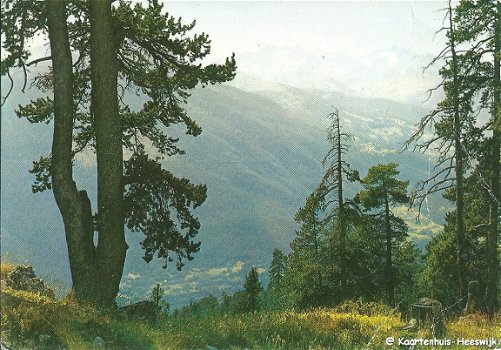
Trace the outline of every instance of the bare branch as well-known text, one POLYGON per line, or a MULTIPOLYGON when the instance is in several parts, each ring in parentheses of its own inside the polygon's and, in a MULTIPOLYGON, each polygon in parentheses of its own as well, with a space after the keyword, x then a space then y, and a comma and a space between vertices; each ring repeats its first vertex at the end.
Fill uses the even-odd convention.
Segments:
POLYGON ((21 90, 24 94, 25 92, 25 91, 27 83, 27 73, 25 64, 23 63, 22 65, 24 77, 24 81, 23 86, 21 90))
POLYGON ((27 67, 31 66, 32 65, 36 65, 41 62, 45 61, 52 60, 52 56, 47 56, 49 57, 44 57, 37 59, 36 59, 32 61, 27 63, 26 66, 27 67))

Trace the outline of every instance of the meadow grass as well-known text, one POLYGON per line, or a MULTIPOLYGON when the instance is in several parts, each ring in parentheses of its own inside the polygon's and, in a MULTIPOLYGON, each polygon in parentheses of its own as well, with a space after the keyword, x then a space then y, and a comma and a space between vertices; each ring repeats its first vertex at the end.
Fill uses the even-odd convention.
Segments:
MULTIPOLYGON (((9 289, 2 283, 2 303, 1 332, 2 342, 13 349, 96 349, 96 336, 103 340, 106 349, 235 349, 391 349, 385 343, 386 337, 432 338, 433 334, 424 329, 413 332, 403 330, 404 324, 399 315, 387 308, 361 310, 351 309, 314 309, 306 311, 284 311, 251 313, 236 315, 212 315, 202 318, 159 315, 155 321, 148 322, 144 320, 128 318, 118 311, 103 312, 88 306, 76 304, 71 298, 58 301, 28 292, 9 289)), ((501 339, 500 314, 494 321, 488 321, 484 315, 474 314, 447 322, 445 337, 453 339, 460 337, 471 339, 494 337, 501 339)), ((2 265, 2 280, 13 266, 2 265)), ((452 346, 446 349, 466 349, 452 346)), ((481 349, 482 347, 466 347, 470 349, 481 349)), ((421 347, 428 350, 432 347, 421 347)))

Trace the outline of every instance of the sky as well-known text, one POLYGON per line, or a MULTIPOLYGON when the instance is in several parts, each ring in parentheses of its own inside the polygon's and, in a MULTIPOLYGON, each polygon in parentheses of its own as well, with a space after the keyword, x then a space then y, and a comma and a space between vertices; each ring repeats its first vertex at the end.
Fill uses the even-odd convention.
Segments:
POLYGON ((304 88, 343 90, 348 94, 384 98, 416 104, 422 104, 427 96, 426 91, 438 83, 438 66, 423 73, 423 69, 444 46, 444 33, 435 33, 441 28, 447 2, 435 1, 380 2, 376 1, 352 2, 290 2, 256 2, 252 1, 238 2, 194 2, 176 1, 167 3, 168 13, 187 21, 197 20, 195 31, 208 33, 212 41, 211 62, 220 62, 234 51, 236 56, 238 71, 237 79, 250 76, 264 80, 283 83, 304 88))
MULTIPOLYGON (((192 33, 207 33, 212 40, 211 53, 204 63, 222 63, 226 57, 235 52, 238 69, 234 85, 251 91, 265 82, 276 82, 303 88, 342 91, 349 95, 384 98, 418 105, 433 106, 442 98, 438 93, 427 101, 427 90, 436 86, 439 81, 437 66, 424 72, 423 68, 444 48, 445 33, 435 33, 441 28, 445 14, 446 1, 289 1, 197 1, 168 1, 166 5, 167 12, 174 17, 181 17, 184 23, 198 22, 192 33)), ((34 45, 43 53, 39 42, 34 45)))

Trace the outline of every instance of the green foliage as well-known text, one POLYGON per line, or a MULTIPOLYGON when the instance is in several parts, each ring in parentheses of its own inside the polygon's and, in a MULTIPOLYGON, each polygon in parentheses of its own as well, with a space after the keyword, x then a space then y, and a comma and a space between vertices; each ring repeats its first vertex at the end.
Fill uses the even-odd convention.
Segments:
MULTIPOLYGON (((231 80, 235 77, 236 65, 233 55, 222 64, 202 64, 210 52, 210 40, 207 34, 193 34, 195 22, 187 24, 163 11, 164 5, 156 1, 134 5, 125 1, 118 1, 112 9, 115 36, 107 39, 115 45, 118 68, 119 111, 122 128, 122 143, 128 158, 125 168, 125 196, 128 201, 126 215, 129 228, 143 232, 146 236, 142 243, 145 253, 144 259, 149 262, 155 255, 167 262, 174 261, 169 252, 174 255, 178 269, 182 267, 184 258, 191 260, 200 246, 194 240, 200 226, 198 220, 189 211, 202 204, 206 197, 206 188, 202 185, 191 185, 187 179, 179 179, 169 172, 161 169, 160 161, 166 157, 185 153, 177 145, 178 139, 168 135, 167 128, 176 125, 184 125, 187 135, 198 136, 202 129, 187 113, 184 107, 192 89, 231 80), (142 105, 135 109, 128 104, 129 96, 141 96, 142 105), (154 194, 150 190, 154 184, 160 190, 154 194)), ((88 4, 79 0, 66 1, 69 42, 73 57, 77 57, 73 63, 73 100, 74 112, 72 157, 83 151, 95 152, 95 134, 91 102, 90 17, 88 4)), ((46 35, 46 11, 44 2, 6 1, 2 3, 2 32, 6 36, 2 43, 5 55, 2 61, 2 76, 8 75, 15 67, 25 69, 32 64, 42 64, 49 59, 32 57, 33 53, 28 49, 27 42, 39 35, 46 35)), ((41 97, 18 109, 17 114, 32 123, 52 123, 54 111, 52 97, 41 97)), ((34 193, 51 189, 51 157, 43 157, 34 163, 31 173, 35 175, 34 193)), ((53 71, 47 66, 33 80, 33 85, 51 96, 53 71)), ((99 216, 96 225, 99 230, 99 216)))
POLYGON ((287 259, 285 255, 284 255, 282 251, 276 248, 273 252, 269 270, 269 283, 268 288, 273 290, 282 291, 284 287, 284 278, 287 268, 288 268, 287 263, 287 259))
POLYGON ((424 261, 420 251, 412 241, 405 241, 400 246, 395 255, 395 277, 396 281, 395 294, 395 299, 400 302, 399 306, 402 313, 407 313, 410 311, 411 307, 423 294, 423 289, 419 278, 425 267, 424 261))
POLYGON ((267 289, 260 294, 260 303, 263 310, 282 310, 286 308, 287 302, 287 284, 286 275, 289 268, 288 259, 286 255, 284 255, 282 251, 276 248, 273 252, 270 266, 268 270, 269 276, 269 283, 267 289))
POLYGON ((244 297, 243 304, 243 312, 253 312, 258 311, 260 307, 258 297, 263 288, 259 279, 259 275, 256 268, 253 266, 246 277, 243 287, 243 293, 244 297))
POLYGON ((395 264, 393 260, 394 251, 396 250, 407 235, 408 227, 402 219, 394 215, 391 210, 391 206, 410 203, 410 199, 407 195, 407 188, 410 181, 402 181, 395 178, 400 172, 397 170, 398 164, 394 163, 388 164, 380 164, 369 168, 367 176, 360 181, 364 188, 355 196, 355 202, 362 204, 371 219, 371 223, 377 232, 381 232, 379 239, 385 241, 386 247, 385 257, 386 265, 384 271, 384 278, 387 291, 387 299, 390 304, 394 303, 395 275, 395 264))
POLYGON ((159 283, 157 283, 153 288, 151 293, 150 300, 157 306, 158 310, 162 311, 167 313, 168 312, 170 308, 170 304, 166 301, 163 298, 164 294, 164 290, 161 287, 159 283))
POLYGON ((215 317, 216 315, 220 315, 224 312, 230 312, 231 308, 230 306, 232 297, 224 296, 222 298, 221 305, 217 298, 211 294, 187 305, 178 310, 175 310, 174 315, 175 319, 202 319, 208 317, 215 317), (225 297, 229 299, 225 300, 225 297))
MULTIPOLYGON (((457 238, 455 234, 456 211, 454 210, 446 214, 446 223, 442 232, 433 238, 427 246, 426 267, 422 275, 422 285, 428 296, 440 301, 445 305, 456 305, 453 311, 458 311, 457 302, 459 298, 458 290, 457 263, 456 258, 450 251, 455 251, 457 244, 457 238)), ((484 289, 487 283, 487 242, 485 229, 488 223, 489 201, 488 195, 484 190, 484 185, 480 172, 484 169, 482 161, 477 168, 465 181, 465 218, 466 234, 465 239, 468 274, 473 279, 478 280, 480 288, 484 289)), ((450 200, 454 202, 454 187, 443 195, 450 200)), ((480 309, 483 307, 483 301, 481 301, 480 309)))
POLYGON ((167 268, 167 263, 174 260, 169 254, 169 250, 176 254, 176 265, 179 271, 183 265, 183 258, 193 259, 192 254, 198 251, 200 244, 193 241, 200 227, 199 221, 190 212, 191 207, 195 208, 205 201, 207 188, 203 185, 193 185, 186 179, 178 179, 165 169, 156 161, 151 159, 144 152, 135 155, 125 163, 125 175, 124 179, 127 185, 125 194, 126 222, 129 229, 143 232, 146 237, 141 244, 145 252, 144 258, 148 263, 156 253, 159 258, 165 258, 166 264, 162 267, 167 268), (182 234, 183 229, 186 233, 182 234))
POLYGON ((397 170, 398 164, 394 163, 390 163, 388 164, 379 164, 370 168, 366 177, 361 180, 364 189, 358 193, 356 198, 367 210, 378 209, 385 205, 386 202, 391 205, 401 204, 405 204, 409 203, 409 198, 407 195, 407 188, 409 184, 409 181, 402 181, 395 178, 400 172, 397 170))
POLYGON ((297 236, 290 245, 292 250, 288 257, 289 267, 285 275, 287 282, 287 290, 288 298, 293 306, 301 308, 324 305, 326 292, 324 281, 324 273, 325 235, 320 218, 321 210, 323 203, 323 197, 320 191, 315 191, 307 198, 304 206, 299 209, 295 216, 295 220, 302 225, 300 230, 296 232, 297 236))

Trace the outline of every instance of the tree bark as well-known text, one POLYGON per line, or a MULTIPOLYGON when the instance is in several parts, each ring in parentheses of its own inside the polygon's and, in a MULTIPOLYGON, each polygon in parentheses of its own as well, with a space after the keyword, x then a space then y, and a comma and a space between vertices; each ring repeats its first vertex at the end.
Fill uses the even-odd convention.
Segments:
POLYGON ((386 237, 386 277, 387 291, 388 303, 393 306, 394 298, 394 283, 393 274, 392 251, 392 236, 390 220, 390 211, 389 204, 388 195, 389 194, 385 193, 385 215, 386 237))
POLYGON ((346 277, 347 273, 346 268, 346 237, 345 214, 344 210, 343 189, 342 166, 342 151, 341 134, 340 127, 339 114, 336 115, 337 121, 336 129, 337 135, 337 171, 338 193, 339 215, 340 246, 340 255, 341 287, 342 297, 344 297, 346 293, 346 277))
POLYGON ((501 129, 501 92, 500 69, 501 35, 501 3, 497 3, 496 8, 496 21, 495 36, 494 59, 494 77, 493 102, 492 113, 493 117, 492 156, 492 171, 490 187, 492 192, 489 209, 489 225, 487 241, 488 245, 487 252, 488 268, 487 287, 486 296, 487 310, 490 317, 494 317, 498 304, 497 296, 498 292, 499 268, 498 250, 499 234, 499 204, 501 200, 500 187, 500 167, 501 129))
POLYGON ((116 54, 116 43, 114 39, 113 23, 110 0, 89 1, 90 18, 91 72, 91 81, 92 85, 91 96, 92 110, 96 135, 97 176, 98 188, 98 228, 99 234, 97 250, 99 281, 101 292, 96 303, 104 307, 110 307, 118 291, 120 281, 122 276, 127 247, 124 231, 123 195, 124 191, 123 176, 122 126, 119 116, 117 86, 118 72, 116 54))
MULTIPOLYGON (((453 81, 453 96, 454 140, 455 154, 456 206, 456 228, 457 250, 458 277, 459 281, 459 299, 467 297, 467 288, 465 242, 464 204, 463 171, 463 148, 461 136, 461 125, 459 105, 459 97, 458 70, 457 65, 458 61, 455 45, 455 36, 453 20, 453 14, 450 0, 449 3, 450 44, 452 57, 453 81)), ((462 300, 460 304, 464 305, 466 301, 462 300)))
POLYGON ((73 79, 71 54, 68 37, 66 9, 64 0, 51 0, 46 2, 47 14, 47 22, 53 67, 54 101, 54 131, 52 147, 52 183, 54 196, 63 219, 68 250, 71 274, 73 283, 72 287, 77 299, 86 302, 92 302, 97 288, 96 280, 95 249, 93 242, 93 227, 91 207, 86 191, 79 192, 73 179, 72 166, 73 99, 72 86, 73 79))

